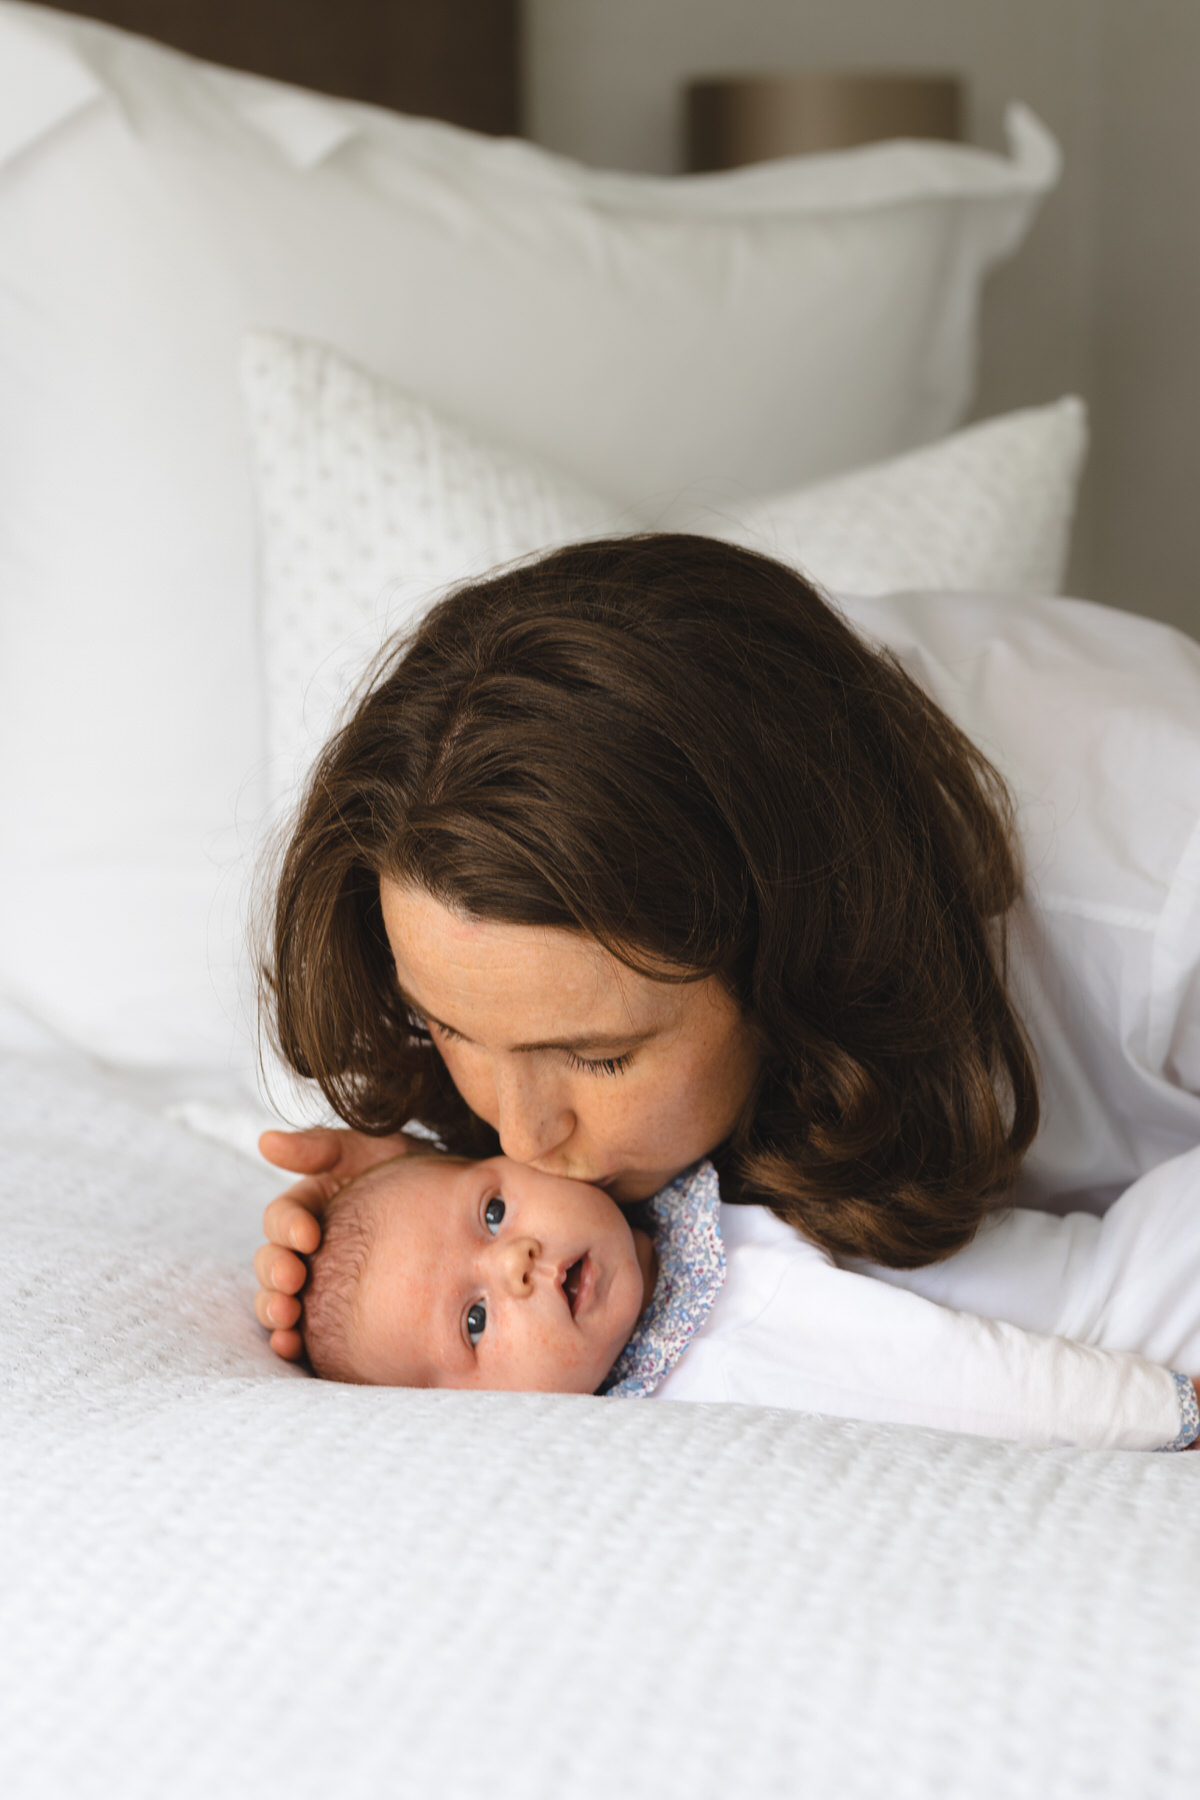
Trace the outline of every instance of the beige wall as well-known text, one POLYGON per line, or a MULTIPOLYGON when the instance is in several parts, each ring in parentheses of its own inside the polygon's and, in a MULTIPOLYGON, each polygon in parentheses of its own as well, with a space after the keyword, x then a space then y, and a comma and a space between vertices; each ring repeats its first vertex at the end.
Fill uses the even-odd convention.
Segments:
POLYGON ((808 67, 951 69, 966 75, 970 92, 968 135, 979 144, 1000 148, 1002 108, 1010 98, 1026 99, 1054 130, 1065 150, 1067 172, 1018 258, 993 279, 986 300, 978 415, 1079 391, 1092 408, 1093 444, 1071 578, 1072 591, 1170 620, 1200 636, 1200 461, 1196 449, 1200 406, 1200 74, 1200 4, 1195 0, 525 0, 527 130, 538 142, 594 164, 666 172, 681 166, 681 85, 692 74, 808 67))

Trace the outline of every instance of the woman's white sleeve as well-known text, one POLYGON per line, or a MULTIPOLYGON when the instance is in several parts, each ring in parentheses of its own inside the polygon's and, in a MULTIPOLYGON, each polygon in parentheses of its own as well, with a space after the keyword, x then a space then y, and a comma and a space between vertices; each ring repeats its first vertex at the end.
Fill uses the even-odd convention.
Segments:
POLYGON ((1020 1201, 1066 1211, 1085 1203, 1094 1211, 1153 1166, 1200 1141, 1200 645, 1165 625, 1084 602, 1026 596, 948 595, 930 592, 847 599, 842 603, 853 624, 897 653, 906 668, 1000 769, 1015 800, 1028 899, 1009 914, 1009 985, 1035 1050, 1043 1105, 1041 1128, 1021 1171, 1020 1201))
POLYGON ((754 1317, 700 1335, 663 1397, 725 1399, 862 1419, 908 1423, 1034 1443, 1134 1449, 1181 1449, 1198 1434, 1195 1398, 1190 1382, 1133 1352, 1104 1350, 945 1307, 916 1294, 837 1267, 821 1256, 778 1255, 773 1295, 754 1317))

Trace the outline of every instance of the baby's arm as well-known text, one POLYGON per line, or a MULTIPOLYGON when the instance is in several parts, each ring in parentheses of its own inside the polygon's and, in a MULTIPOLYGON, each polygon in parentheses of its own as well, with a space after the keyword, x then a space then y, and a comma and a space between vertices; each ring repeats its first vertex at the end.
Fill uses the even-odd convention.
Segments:
POLYGON ((742 1400, 840 1416, 922 1425, 1036 1443, 1136 1449, 1184 1448, 1200 1433, 1197 1389, 1187 1380, 1133 1352, 1103 1349, 950 1308, 910 1291, 835 1265, 813 1246, 745 1245, 730 1254, 730 1300, 702 1333, 663 1388, 663 1397, 742 1400))
POLYGON ((878 1278, 949 1306, 1105 1349, 1137 1351, 1151 1362, 1190 1372, 1200 1370, 1200 1150, 1193 1150, 1157 1166, 1130 1186, 1102 1218, 1077 1213, 1063 1217, 1019 1208, 988 1219, 967 1249, 939 1264, 907 1272, 855 1265, 878 1278))
POLYGON ((1171 1450, 1187 1448, 1200 1434, 1200 1406, 1193 1381, 1132 1351, 1107 1349, 938 1305, 916 1294, 833 1268, 823 1291, 827 1330, 836 1311, 843 1331, 844 1363, 835 1379, 864 1391, 874 1387, 888 1404, 905 1408, 898 1416, 953 1429, 1042 1444, 1070 1444, 1084 1447, 1171 1450))

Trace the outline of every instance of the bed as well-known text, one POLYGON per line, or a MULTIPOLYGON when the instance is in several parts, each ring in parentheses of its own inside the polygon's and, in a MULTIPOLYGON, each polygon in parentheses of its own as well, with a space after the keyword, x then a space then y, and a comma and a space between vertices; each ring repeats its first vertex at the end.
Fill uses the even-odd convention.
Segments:
POLYGON ((1026 996, 1044 1043, 1105 942, 1123 946, 1121 1055, 1145 1077, 1146 1108, 1120 1130, 1104 1116, 1102 1050, 1066 1068, 1026 1176, 1030 1199, 1090 1185, 1081 1139, 1128 1175, 1199 1139, 1198 1047, 1179 1036, 1200 883, 1200 650, 1166 628, 1058 597, 1087 422, 1072 397, 967 429, 980 283, 1018 245, 1058 167, 1050 133, 1017 108, 1007 154, 903 144, 673 183, 582 170, 409 92, 406 115, 279 81, 296 67, 221 68, 73 14, 0 0, 0 1057, 3 1062, 0 1299, 0 1789, 8 1798, 448 1795, 452 1800, 764 1795, 1183 1800, 1199 1790, 1198 1459, 1024 1447, 761 1410, 337 1388, 275 1361, 252 1318, 249 1260, 275 1179, 252 1152, 270 1104, 299 1117, 312 1101, 259 1067, 247 946, 265 844, 367 657, 449 580, 567 537, 652 525, 687 526, 762 544, 814 571, 868 635, 891 645, 1001 762, 1023 809, 1052 942, 1017 948, 1062 976, 1026 996), (1055 732, 1065 709, 1079 754, 1065 765, 1055 732))

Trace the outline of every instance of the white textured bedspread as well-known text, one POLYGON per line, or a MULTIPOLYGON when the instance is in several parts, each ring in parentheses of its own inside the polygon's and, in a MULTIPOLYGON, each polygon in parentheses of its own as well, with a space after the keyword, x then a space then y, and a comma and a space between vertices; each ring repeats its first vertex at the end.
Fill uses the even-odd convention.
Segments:
POLYGON ((421 1800, 725 1800, 741 1796, 978 1800, 1194 1800, 1200 1792, 1200 1457, 1054 1452, 737 1408, 364 1390, 322 1385, 273 1362, 252 1322, 249 1261, 274 1175, 148 1111, 83 1067, 0 1063, 3 1127, 0 1269, 0 1791, 7 1800, 416 1796, 421 1800))

